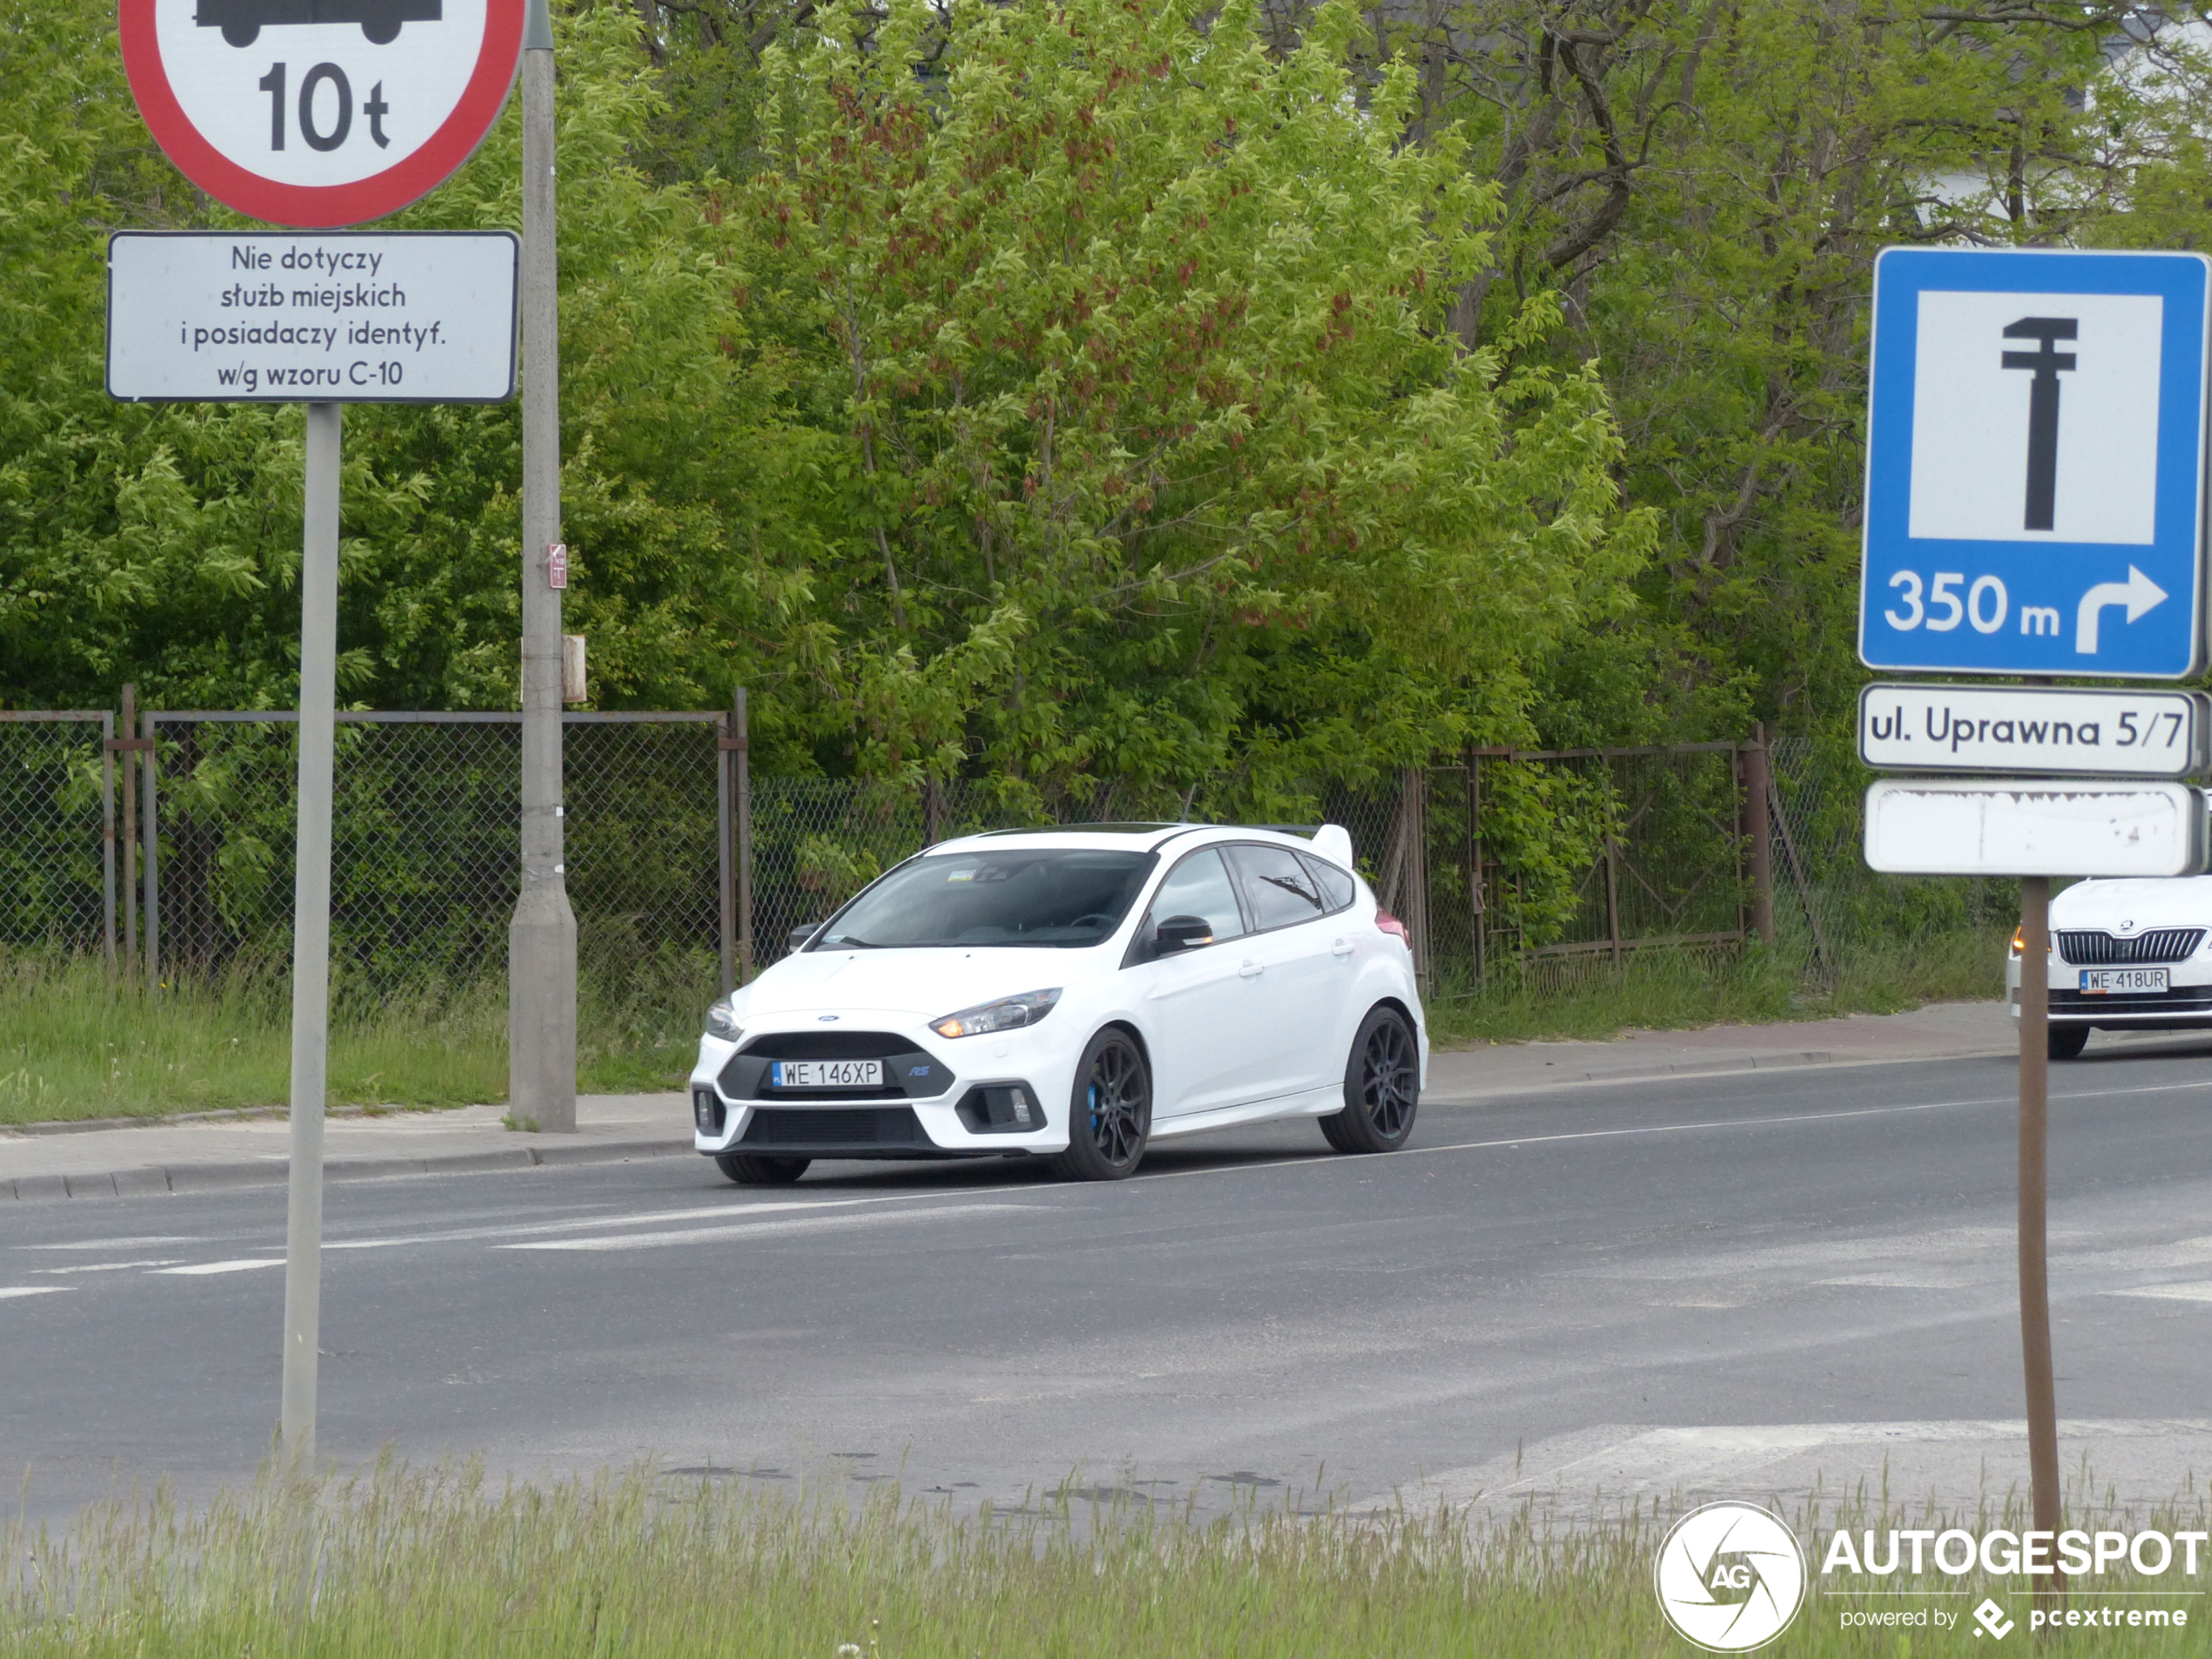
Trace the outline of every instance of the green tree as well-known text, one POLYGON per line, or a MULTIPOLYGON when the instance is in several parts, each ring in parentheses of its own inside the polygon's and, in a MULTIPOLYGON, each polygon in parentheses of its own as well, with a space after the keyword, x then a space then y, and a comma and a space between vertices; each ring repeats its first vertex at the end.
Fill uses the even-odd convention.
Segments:
POLYGON ((804 37, 768 49, 763 168, 726 190, 725 253, 741 280, 745 360, 789 386, 787 423, 823 434, 811 610, 790 637, 788 666, 859 739, 850 764, 894 776, 979 764, 1017 790, 1060 791, 1094 778, 1124 781, 1123 809, 1157 809, 1225 767, 1240 781, 1216 802, 1264 810, 1318 777, 1355 777, 1465 739, 1527 740, 1537 676, 1548 654, 1624 603, 1643 527, 1617 510, 1618 439, 1595 375, 1541 362, 1527 349, 1557 319, 1543 293, 1473 352, 1443 327, 1459 287, 1492 261, 1497 192, 1472 179, 1455 132, 1406 142, 1418 95, 1411 70, 1391 64, 1363 94, 1351 63, 1359 13, 1325 4, 1287 56, 1271 56, 1248 3, 1204 21, 1197 6, 962 2, 945 11, 904 0, 880 16, 857 6, 825 14, 804 37))

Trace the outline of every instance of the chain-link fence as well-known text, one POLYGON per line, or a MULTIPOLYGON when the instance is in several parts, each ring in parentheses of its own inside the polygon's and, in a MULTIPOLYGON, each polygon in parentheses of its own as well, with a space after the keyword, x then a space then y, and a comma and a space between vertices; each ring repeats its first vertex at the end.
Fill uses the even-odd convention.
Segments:
POLYGON ((111 967, 116 960, 115 780, 113 758, 114 714, 105 711, 0 711, 0 944, 37 947, 82 954, 103 953, 111 967))
POLYGON ((2018 880, 1993 878, 1891 876, 1871 872, 1864 860, 1864 809, 1866 789, 1876 776, 1848 747, 1786 735, 1771 740, 1770 842, 1777 943, 1817 980, 1831 982, 1854 942, 1871 938, 1907 939, 1934 931, 2009 927, 2018 918, 2018 880))
MULTIPOLYGON (((1558 752, 1477 750, 1356 789, 1315 785, 1312 817, 1344 825, 1384 905, 1406 919, 1432 996, 1463 995, 1499 979, 1542 990, 1617 969, 1629 952, 1653 947, 1732 955, 1770 907, 1778 948, 1824 980, 1852 940, 2003 921, 2016 900, 2011 882, 1885 878, 1865 870, 1859 843, 1866 772, 1849 752, 1787 737, 1764 749, 1729 743, 1558 752), (1764 815, 1770 856, 1755 857, 1756 822, 1764 815)), ((567 884, 578 919, 580 966, 601 982, 703 988, 741 972, 745 942, 757 967, 782 956, 790 937, 924 844, 976 831, 1130 816, 1110 783, 1042 802, 1035 791, 988 779, 956 779, 918 789, 850 779, 744 778, 745 750, 730 716, 684 712, 564 716, 567 884)), ((150 712, 130 720, 150 737, 114 740, 115 718, 97 712, 6 715, 0 727, 0 943, 113 954, 145 935, 158 974, 209 977, 284 968, 290 954, 295 765, 293 717, 257 711, 150 712)), ((339 716, 332 894, 333 968, 341 989, 431 995, 502 974, 518 880, 518 715, 358 712, 339 716)))
MULTIPOLYGON (((334 977, 341 987, 385 994, 470 983, 505 960, 507 932, 519 892, 519 716, 375 713, 338 716, 333 824, 331 942, 334 977)), ((712 980, 725 879, 716 714, 564 715, 566 879, 577 918, 580 968, 617 976, 685 961, 712 980)), ((147 930, 163 971, 206 977, 283 964, 291 952, 296 752, 293 717, 191 711, 152 714, 157 852, 146 886, 147 930)))

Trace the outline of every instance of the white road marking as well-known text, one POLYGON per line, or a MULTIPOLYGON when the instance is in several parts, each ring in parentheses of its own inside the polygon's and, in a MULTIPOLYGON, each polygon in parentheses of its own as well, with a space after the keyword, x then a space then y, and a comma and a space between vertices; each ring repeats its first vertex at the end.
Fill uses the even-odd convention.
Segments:
POLYGON ((582 1229, 647 1226, 670 1222, 711 1217, 729 1221, 775 1212, 810 1211, 896 1203, 922 1203, 952 1195, 927 1191, 849 1198, 742 1203, 541 1223, 489 1225, 401 1236, 325 1241, 324 1251, 397 1248, 413 1244, 576 1232, 582 1229))
POLYGON ((191 1264, 155 1270, 161 1275, 188 1276, 206 1276, 225 1274, 265 1268, 283 1267, 286 1264, 283 1258, 244 1258, 191 1264))
POLYGON ((0 1300, 65 1292, 74 1287, 41 1286, 0 1286, 0 1300))
POLYGON ((2212 1282, 2198 1281, 2134 1287, 2109 1292, 2114 1295, 2199 1302, 2212 1302, 2212 1282))
POLYGON ((33 1270, 44 1275, 56 1276, 118 1271, 132 1269, 162 1268, 176 1265, 179 1258, 155 1258, 132 1261, 77 1265, 54 1269, 33 1270))
POLYGON ((502 1250, 594 1251, 629 1251, 826 1230, 853 1228, 960 1217, 977 1214, 1016 1211, 1049 1211, 1051 1206, 1001 1203, 948 1204, 926 1210, 783 1220, 579 1238, 545 1240, 495 1246, 502 1250))
POLYGON ((199 1244, 206 1241, 200 1236, 144 1236, 140 1237, 26 1245, 19 1248, 43 1251, 98 1251, 199 1244))

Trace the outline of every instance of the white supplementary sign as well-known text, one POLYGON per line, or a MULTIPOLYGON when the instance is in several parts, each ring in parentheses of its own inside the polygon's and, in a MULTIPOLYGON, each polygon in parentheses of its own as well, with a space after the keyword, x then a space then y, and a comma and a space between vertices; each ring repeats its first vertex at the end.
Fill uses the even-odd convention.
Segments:
POLYGON ((1863 689, 1859 707, 1859 753, 1870 766, 1896 770, 2182 777, 2205 771, 2212 701, 2201 692, 2087 691, 2033 687, 1877 684, 1863 689))
POLYGON ((1869 788, 1865 806, 1865 854, 1870 868, 1888 873, 1952 875, 2161 877, 2202 873, 2206 866, 2207 808, 2202 792, 2182 784, 2150 782, 2097 784, 2054 779, 1996 781, 1901 779, 1879 780, 1869 788))
POLYGON ((125 233, 110 239, 108 392, 118 400, 392 402, 496 402, 511 397, 516 385, 518 239, 512 233, 125 233))

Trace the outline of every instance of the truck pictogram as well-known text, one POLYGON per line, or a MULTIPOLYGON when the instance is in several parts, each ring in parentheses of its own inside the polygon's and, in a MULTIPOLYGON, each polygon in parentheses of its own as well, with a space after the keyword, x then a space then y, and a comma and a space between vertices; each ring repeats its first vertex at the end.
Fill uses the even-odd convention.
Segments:
POLYGON ((405 23, 441 21, 443 0, 200 0, 194 21, 199 26, 220 28, 225 42, 239 49, 252 44, 264 26, 358 23, 369 43, 382 45, 396 41, 405 23))

